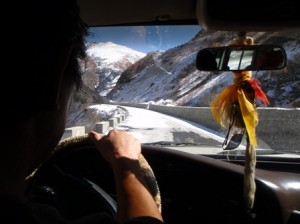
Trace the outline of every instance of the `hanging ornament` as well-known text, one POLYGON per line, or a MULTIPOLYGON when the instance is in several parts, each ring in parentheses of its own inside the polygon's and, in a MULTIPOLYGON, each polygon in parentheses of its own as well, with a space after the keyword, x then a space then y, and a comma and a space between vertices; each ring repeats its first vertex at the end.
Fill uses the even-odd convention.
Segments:
MULTIPOLYGON (((257 145, 256 136, 256 127, 259 120, 257 111, 256 100, 260 100, 262 104, 267 105, 269 104, 268 100, 265 94, 262 90, 258 81, 258 80, 252 78, 252 74, 251 71, 237 71, 232 73, 234 73, 233 84, 225 88, 211 103, 210 107, 212 115, 217 122, 228 130, 228 131, 223 144, 223 150, 231 150, 237 148, 240 144, 245 134, 246 134, 245 166, 244 171, 244 196, 246 207, 250 211, 253 207, 256 187, 254 177, 255 179, 256 152, 255 149, 257 145)), ((244 36, 230 45, 249 45, 253 44, 253 39, 249 37, 244 36)))

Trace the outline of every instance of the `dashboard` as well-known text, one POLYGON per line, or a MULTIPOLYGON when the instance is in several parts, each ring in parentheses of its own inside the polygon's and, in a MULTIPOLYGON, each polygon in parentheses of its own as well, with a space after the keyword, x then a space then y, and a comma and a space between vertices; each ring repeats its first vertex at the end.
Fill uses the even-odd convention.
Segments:
MULTIPOLYGON (((148 146, 143 148, 143 153, 153 169, 161 190, 163 214, 167 223, 299 223, 300 197, 300 177, 299 173, 292 172, 272 171, 265 169, 257 168, 255 172, 256 176, 256 193, 253 211, 247 211, 243 197, 243 182, 244 168, 242 164, 235 164, 203 156, 190 154, 178 151, 148 146)), ((271 162, 267 165, 272 167, 271 162)))
MULTIPOLYGON (((243 185, 244 167, 242 163, 238 164, 225 161, 219 158, 212 158, 157 146, 142 145, 142 153, 154 172, 161 198, 161 211, 166 223, 178 224, 187 223, 191 224, 195 223, 240 223, 255 223, 290 224, 299 223, 300 215, 300 173, 287 170, 287 164, 285 171, 280 171, 280 166, 276 168, 276 164, 269 163, 265 164, 274 169, 257 168, 255 174, 256 190, 254 207, 250 212, 246 209, 243 194, 243 185)), ((83 177, 103 189, 112 199, 116 199, 116 193, 112 171, 109 165, 100 155, 92 144, 82 144, 66 151, 62 150, 42 166, 32 180, 28 192, 29 196, 33 201, 50 204, 58 209, 67 219, 74 220, 82 216, 101 211, 107 212, 114 216, 114 211, 107 207, 107 203, 95 191, 78 179, 83 177)))

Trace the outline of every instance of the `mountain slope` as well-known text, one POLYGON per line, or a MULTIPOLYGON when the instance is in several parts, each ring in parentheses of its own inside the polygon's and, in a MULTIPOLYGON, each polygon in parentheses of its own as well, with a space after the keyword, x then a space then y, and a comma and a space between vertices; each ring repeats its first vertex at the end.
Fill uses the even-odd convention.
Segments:
MULTIPOLYGON (((165 51, 155 51, 146 55, 128 48, 110 42, 104 43, 92 43, 87 45, 88 58, 81 63, 83 74, 83 89, 76 93, 72 105, 67 126, 82 125, 81 120, 92 120, 92 124, 106 118, 98 115, 95 111, 90 109, 91 105, 104 103, 110 100, 119 102, 152 103, 166 105, 178 105, 207 107, 217 94, 233 82, 233 72, 206 72, 198 71, 195 66, 196 53, 202 48, 220 45, 227 45, 235 36, 229 32, 207 32, 203 30, 187 43, 165 51)), ((249 34, 257 44, 278 44, 284 47, 287 53, 288 64, 285 69, 277 71, 261 71, 252 73, 253 77, 259 80, 264 91, 267 95, 272 107, 300 107, 300 33, 290 32, 284 34, 280 32, 272 33, 259 32, 249 34)))
MULTIPOLYGON (((140 60, 123 72, 119 80, 114 88, 108 95, 111 100, 116 101, 136 102, 137 103, 150 102, 162 104, 168 104, 194 106, 208 106, 213 98, 226 86, 232 83, 233 76, 233 72, 206 72, 198 71, 194 65, 197 52, 202 48, 213 46, 217 43, 221 45, 227 45, 233 38, 230 33, 224 32, 208 32, 202 31, 197 36, 187 43, 164 52, 155 52, 140 60)), ((287 52, 288 64, 286 69, 272 72, 268 71, 253 72, 253 77, 260 81, 264 90, 267 94, 272 106, 287 107, 294 107, 299 106, 299 98, 300 92, 299 88, 300 76, 300 57, 299 53, 300 43, 298 36, 300 34, 291 34, 290 38, 283 37, 280 32, 271 34, 260 32, 252 36, 256 43, 278 44, 283 46, 287 52)))
POLYGON ((103 43, 92 43, 88 45, 87 54, 92 57, 95 62, 97 66, 96 70, 96 74, 99 78, 99 82, 96 86, 96 89, 100 96, 106 96, 112 89, 116 83, 119 78, 121 74, 126 68, 134 63, 141 58, 145 56, 145 54, 131 49, 124 46, 118 45, 111 42, 107 42, 103 43))

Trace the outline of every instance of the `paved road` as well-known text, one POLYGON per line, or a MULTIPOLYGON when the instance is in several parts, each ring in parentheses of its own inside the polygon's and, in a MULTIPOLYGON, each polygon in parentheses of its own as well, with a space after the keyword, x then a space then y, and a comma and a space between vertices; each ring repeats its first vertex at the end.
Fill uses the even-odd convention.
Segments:
MULTIPOLYGON (((163 141, 182 143, 197 143, 202 145, 213 150, 222 151, 221 147, 223 139, 216 135, 203 129, 200 125, 170 116, 149 110, 129 107, 125 107, 128 111, 129 114, 125 121, 124 121, 118 125, 117 129, 121 129, 126 130, 136 137, 143 143, 149 143, 163 141)), ((197 152, 199 152, 199 145, 197 148, 197 152)), ((183 147, 180 148, 183 150, 183 147)))

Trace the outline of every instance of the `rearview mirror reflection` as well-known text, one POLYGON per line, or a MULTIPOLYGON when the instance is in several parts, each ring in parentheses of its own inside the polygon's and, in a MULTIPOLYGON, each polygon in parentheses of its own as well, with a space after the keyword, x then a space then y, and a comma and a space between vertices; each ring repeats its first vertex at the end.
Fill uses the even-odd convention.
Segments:
POLYGON ((205 71, 242 71, 249 70, 247 71, 266 70, 278 70, 284 68, 286 65, 286 55, 285 51, 282 47, 275 45, 250 45, 246 46, 230 46, 220 47, 206 48, 199 51, 196 58, 196 66, 198 70, 205 71))

